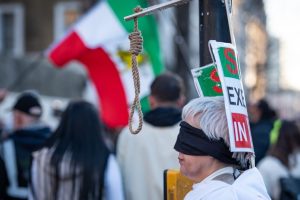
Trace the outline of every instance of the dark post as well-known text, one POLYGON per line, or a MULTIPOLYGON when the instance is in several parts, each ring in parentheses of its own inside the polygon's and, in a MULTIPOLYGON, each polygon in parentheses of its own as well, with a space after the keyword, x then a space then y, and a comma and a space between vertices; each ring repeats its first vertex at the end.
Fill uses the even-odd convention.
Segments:
POLYGON ((219 42, 224 42, 231 43, 231 40, 229 27, 226 10, 225 4, 225 0, 200 0, 199 5, 199 20, 200 24, 199 28, 200 36, 200 44, 199 49, 200 57, 199 55, 200 61, 200 66, 203 66, 213 62, 209 51, 208 44, 208 40, 215 40, 219 42))
MULTIPOLYGON (((176 47, 175 46, 176 63, 175 70, 174 68, 175 73, 179 74, 183 79, 187 88, 189 84, 188 80, 190 79, 190 71, 189 66, 190 68, 189 57, 189 45, 188 47, 189 41, 189 4, 184 4, 175 8, 177 25, 177 32, 175 37, 174 40, 176 47)), ((188 98, 191 96, 191 92, 188 88, 186 96, 187 94, 188 98)))

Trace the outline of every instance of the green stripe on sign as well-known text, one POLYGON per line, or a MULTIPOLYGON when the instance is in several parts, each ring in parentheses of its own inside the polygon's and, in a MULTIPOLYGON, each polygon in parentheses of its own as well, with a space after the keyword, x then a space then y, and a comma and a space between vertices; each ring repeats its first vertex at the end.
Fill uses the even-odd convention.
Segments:
POLYGON ((233 49, 231 48, 226 48, 222 47, 217 49, 220 57, 222 67, 224 74, 225 77, 235 78, 236 79, 240 79, 239 73, 240 74, 239 70, 235 53, 233 49))
POLYGON ((219 76, 217 72, 217 68, 213 63, 209 65, 203 67, 199 67, 191 70, 193 75, 194 81, 198 92, 199 90, 199 96, 205 96, 203 97, 210 96, 223 96, 222 88, 219 76))
MULTIPOLYGON (((138 19, 138 24, 139 30, 141 30, 144 41, 143 40, 145 50, 149 55, 151 62, 153 71, 155 75, 158 75, 164 71, 164 68, 161 55, 158 33, 157 29, 157 25, 153 16, 148 15, 138 19)), ((128 32, 132 32, 134 27, 133 20, 129 21, 124 21, 124 17, 134 13, 133 9, 139 5, 143 8, 149 6, 145 0, 128 0, 124 1, 114 0, 108 0, 108 2, 114 12, 123 26, 128 32)))

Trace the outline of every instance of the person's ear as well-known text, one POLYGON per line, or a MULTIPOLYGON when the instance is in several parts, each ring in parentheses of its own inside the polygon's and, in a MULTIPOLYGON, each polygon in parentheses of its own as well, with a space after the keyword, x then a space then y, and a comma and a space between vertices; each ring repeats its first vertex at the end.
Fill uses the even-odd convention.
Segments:
POLYGON ((186 97, 182 94, 181 93, 179 100, 178 98, 177 103, 178 107, 182 108, 185 104, 186 100, 186 97))
POLYGON ((18 111, 13 111, 13 115, 14 123, 13 121, 14 129, 18 129, 22 127, 23 122, 23 118, 21 113, 18 111))
POLYGON ((149 98, 149 102, 151 109, 153 109, 157 107, 157 101, 155 97, 151 95, 149 95, 148 100, 149 98))

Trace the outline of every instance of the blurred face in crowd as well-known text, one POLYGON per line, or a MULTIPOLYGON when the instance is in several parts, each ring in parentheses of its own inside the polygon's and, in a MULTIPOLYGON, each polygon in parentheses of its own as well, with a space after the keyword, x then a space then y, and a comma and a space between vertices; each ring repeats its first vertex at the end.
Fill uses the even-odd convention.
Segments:
POLYGON ((252 123, 255 123, 259 121, 261 116, 261 112, 257 105, 255 104, 250 104, 248 108, 249 114, 249 118, 252 123))
POLYGON ((13 115, 14 123, 13 121, 15 131, 17 129, 23 128, 35 122, 36 120, 37 122, 37 118, 35 117, 33 117, 22 112, 17 110, 15 110, 13 111, 13 115))

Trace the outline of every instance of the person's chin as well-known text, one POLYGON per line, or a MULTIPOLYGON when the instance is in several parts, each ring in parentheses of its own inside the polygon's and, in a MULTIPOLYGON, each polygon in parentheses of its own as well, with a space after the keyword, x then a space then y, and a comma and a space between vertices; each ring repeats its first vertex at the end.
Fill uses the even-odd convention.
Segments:
POLYGON ((189 175, 188 174, 182 165, 181 167, 180 165, 180 173, 185 176, 189 175))

